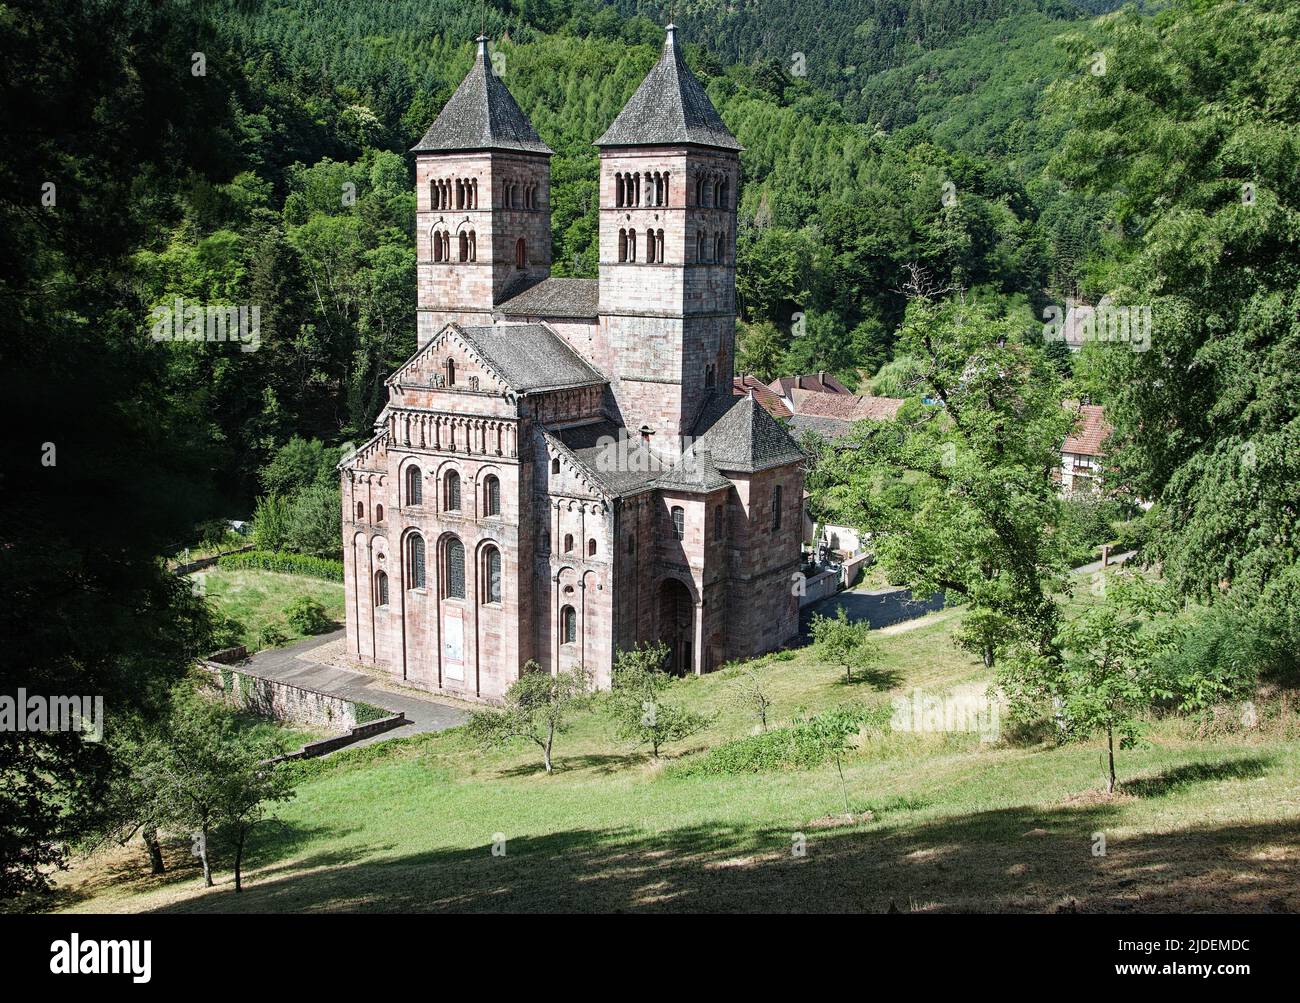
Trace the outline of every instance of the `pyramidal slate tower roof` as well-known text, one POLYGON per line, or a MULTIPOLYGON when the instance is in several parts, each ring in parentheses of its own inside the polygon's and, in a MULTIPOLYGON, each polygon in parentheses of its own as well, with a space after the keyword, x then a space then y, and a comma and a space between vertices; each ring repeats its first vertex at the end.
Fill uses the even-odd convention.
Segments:
POLYGON ((668 24, 661 57, 608 129, 596 142, 596 146, 664 145, 690 144, 738 150, 742 147, 725 125, 702 87, 691 72, 675 39, 676 26, 668 24))
POLYGON ((477 40, 477 53, 473 66, 412 152, 441 152, 497 149, 550 155, 554 152, 541 140, 503 82, 492 72, 486 36, 480 35, 477 40))

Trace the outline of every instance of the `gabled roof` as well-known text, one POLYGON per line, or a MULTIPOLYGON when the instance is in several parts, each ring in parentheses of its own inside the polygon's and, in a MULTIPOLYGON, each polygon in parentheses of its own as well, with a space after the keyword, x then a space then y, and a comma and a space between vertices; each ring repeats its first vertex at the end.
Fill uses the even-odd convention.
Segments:
POLYGON ((749 473, 803 461, 806 457, 784 427, 755 400, 747 395, 739 398, 720 392, 705 405, 693 428, 694 448, 698 453, 709 452, 716 466, 723 471, 732 470, 749 473))
POLYGON ((790 397, 792 390, 801 389, 819 392, 847 394, 851 392, 833 375, 824 371, 813 374, 802 374, 778 378, 767 385, 770 389, 784 397, 790 397))
POLYGON ((548 277, 501 303, 495 308, 495 312, 504 316, 571 318, 596 318, 599 312, 599 280, 567 277, 548 277))
MULTIPOLYGON (((1104 456, 1104 442, 1113 430, 1105 420, 1103 407, 1099 405, 1077 405, 1078 421, 1075 431, 1064 440, 1061 452, 1093 456, 1104 456)), ((1067 408, 1071 406, 1067 401, 1067 408)))
POLYGON ((498 324, 489 326, 470 326, 452 325, 489 366, 496 370, 513 390, 523 392, 605 383, 606 379, 545 324, 498 324))
POLYGON ((428 130, 411 152, 440 152, 497 149, 550 155, 553 151, 541 140, 505 85, 492 71, 487 51, 487 37, 478 36, 475 63, 428 130))
POLYGON ((595 142, 596 146, 664 145, 691 144, 739 151, 741 146, 725 125, 700 84, 692 74, 675 39, 675 26, 670 23, 667 27, 662 55, 606 132, 595 142))
POLYGON ((767 411, 777 418, 788 418, 793 413, 783 400, 767 386, 761 383, 756 376, 748 375, 733 377, 733 393, 737 396, 745 396, 751 393, 767 411))

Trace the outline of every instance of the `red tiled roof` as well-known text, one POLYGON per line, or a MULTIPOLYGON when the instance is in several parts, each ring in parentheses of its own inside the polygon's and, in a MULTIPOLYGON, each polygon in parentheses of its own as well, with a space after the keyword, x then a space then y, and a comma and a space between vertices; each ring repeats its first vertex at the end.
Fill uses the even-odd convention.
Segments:
POLYGON ((1104 456, 1103 444, 1112 431, 1112 427, 1105 421, 1103 406, 1098 405, 1073 405, 1067 402, 1066 407, 1077 410, 1078 416, 1074 432, 1065 439, 1061 452, 1093 456, 1104 456))
POLYGON ((798 389, 822 393, 850 394, 848 389, 830 373, 821 372, 814 374, 806 374, 779 378, 768 384, 769 389, 788 399, 792 390, 798 389))
POLYGON ((903 403, 904 399, 824 392, 796 391, 793 397, 797 414, 836 418, 849 421, 868 419, 881 420, 893 418, 903 403))
POLYGON ((733 377, 733 392, 735 396, 747 396, 752 389, 755 398, 769 413, 778 418, 789 418, 792 412, 780 397, 755 377, 751 375, 733 377))

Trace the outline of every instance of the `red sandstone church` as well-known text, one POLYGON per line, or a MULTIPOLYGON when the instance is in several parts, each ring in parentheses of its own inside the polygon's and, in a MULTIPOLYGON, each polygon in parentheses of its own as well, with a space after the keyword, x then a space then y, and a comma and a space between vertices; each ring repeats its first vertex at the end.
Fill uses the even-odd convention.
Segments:
POLYGON ((661 58, 600 140, 599 279, 550 278, 549 150, 495 74, 481 37, 475 64, 416 148, 419 349, 387 382, 390 394, 373 438, 342 463, 348 651, 411 685, 471 698, 498 699, 531 658, 551 673, 582 665, 607 688, 616 652, 661 639, 669 645, 672 670, 696 673, 779 646, 797 633, 803 455, 787 432, 751 395, 733 397, 736 204, 740 147, 687 67, 670 25, 661 58))

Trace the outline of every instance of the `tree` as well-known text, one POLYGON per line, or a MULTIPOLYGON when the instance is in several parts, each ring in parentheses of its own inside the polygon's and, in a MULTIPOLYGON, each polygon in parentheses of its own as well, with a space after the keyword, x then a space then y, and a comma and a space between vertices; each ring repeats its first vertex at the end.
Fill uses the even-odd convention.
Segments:
POLYGON ((234 845, 233 873, 236 893, 242 892, 242 863, 249 837, 255 827, 267 820, 267 805, 287 801, 294 796, 292 781, 281 767, 263 761, 261 751, 248 746, 236 746, 236 753, 225 762, 219 789, 219 809, 222 831, 234 845))
POLYGON ((759 660, 742 664, 739 673, 731 688, 731 696, 734 704, 744 712, 757 717, 761 731, 766 731, 768 726, 768 713, 772 705, 772 700, 768 692, 765 671, 767 663, 759 660))
POLYGON ((661 641, 653 645, 620 652, 616 659, 609 704, 620 738, 634 741, 634 747, 649 744, 654 757, 658 758, 662 746, 670 742, 682 740, 706 727, 714 718, 663 701, 660 697, 671 685, 673 679, 662 668, 668 656, 668 646, 661 641))
POLYGON ((852 681, 854 668, 865 670, 879 660, 879 654, 869 639, 870 626, 865 620, 850 621, 844 608, 840 606, 833 618, 814 613, 810 623, 810 630, 815 655, 823 661, 844 668, 847 680, 852 681))
MULTIPOLYGON (((1018 321, 959 294, 940 299, 921 270, 913 268, 909 286, 912 296, 900 335, 900 347, 917 365, 919 399, 908 400, 892 423, 863 422, 823 464, 839 514, 873 537, 877 558, 891 580, 907 582, 916 594, 943 592, 965 599, 972 610, 992 610, 1007 629, 1006 646, 1025 645, 1052 659, 1060 613, 1058 595, 1067 567, 1060 533, 1061 502, 1050 472, 1059 464, 1059 447, 1075 419, 1062 405, 1063 387, 1036 345, 1024 342, 1018 321)), ((991 659, 996 648, 981 644, 981 655, 991 659)))
POLYGON ((484 746, 501 746, 522 739, 533 743, 541 750, 545 772, 549 775, 553 770, 552 754, 555 736, 568 730, 571 715, 587 707, 592 697, 590 672, 580 667, 553 675, 541 670, 537 663, 530 660, 517 680, 505 692, 506 709, 475 711, 467 724, 467 733, 484 746))
POLYGON ((1104 597, 1064 624, 1057 640, 1064 657, 1058 669, 1039 658, 1036 673, 1023 677, 1029 683, 1010 692, 1015 707, 1037 693, 1052 698, 1065 738, 1080 739, 1101 731, 1106 735, 1108 764, 1107 793, 1114 793, 1116 785, 1115 748, 1117 735, 1121 749, 1131 748, 1137 741, 1143 715, 1158 701, 1170 699, 1176 694, 1158 668, 1158 655, 1170 648, 1177 637, 1172 629, 1170 597, 1164 587, 1139 578, 1115 578, 1108 587, 1104 597))
POLYGON ((804 724, 820 749, 835 761, 841 784, 846 816, 851 816, 852 812, 847 793, 847 787, 842 768, 842 757, 849 747, 849 740, 859 732, 864 717, 863 710, 850 704, 842 704, 833 707, 807 720, 804 724))

